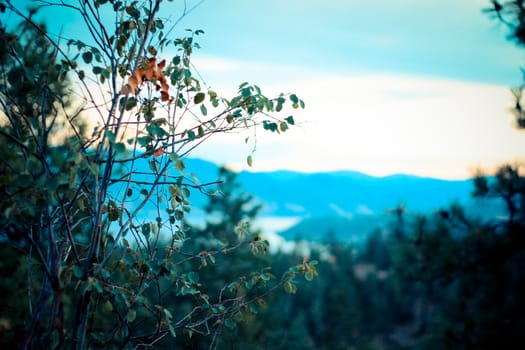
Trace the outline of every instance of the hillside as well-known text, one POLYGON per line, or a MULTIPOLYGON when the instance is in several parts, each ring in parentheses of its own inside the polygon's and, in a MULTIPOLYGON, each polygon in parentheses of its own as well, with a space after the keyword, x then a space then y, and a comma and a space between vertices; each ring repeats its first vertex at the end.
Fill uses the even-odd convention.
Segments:
MULTIPOLYGON (((346 241, 357 241, 376 228, 386 228, 393 220, 392 215, 385 214, 391 209, 403 205, 410 216, 419 213, 431 213, 447 206, 454 202, 461 203, 471 212, 496 212, 493 206, 482 206, 471 199, 472 185, 471 180, 460 180, 454 181, 400 174, 382 177, 377 177, 353 171, 345 171, 314 173, 305 173, 290 171, 256 172, 243 171, 237 176, 243 190, 253 194, 264 206, 257 224, 265 231, 278 234, 289 240, 299 237, 310 240, 322 241, 328 232, 334 233, 337 238, 346 241), (295 220, 282 220, 285 224, 273 225, 279 219, 293 218, 295 220)), ((201 184, 217 180, 217 165, 200 159, 186 159, 186 174, 197 174, 201 184)), ((189 198, 193 206, 193 218, 198 221, 204 218, 198 208, 203 208, 207 200, 206 195, 194 190, 189 198)))

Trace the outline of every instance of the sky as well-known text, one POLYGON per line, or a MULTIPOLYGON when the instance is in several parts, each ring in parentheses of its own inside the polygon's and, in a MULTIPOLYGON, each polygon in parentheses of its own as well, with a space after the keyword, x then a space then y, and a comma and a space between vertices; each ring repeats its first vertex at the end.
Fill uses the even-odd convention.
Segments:
MULTIPOLYGON (((204 30, 206 34, 198 38, 201 49, 194 54, 194 64, 207 84, 223 95, 233 94, 240 83, 247 81, 258 84, 268 96, 282 92, 296 93, 306 102, 306 109, 293 112, 299 125, 280 135, 258 132, 252 171, 283 169, 306 171, 355 170, 378 176, 399 173, 454 179, 471 177, 479 167, 488 171, 502 162, 525 158, 525 135, 516 130, 510 110, 514 100, 509 88, 519 85, 524 52, 506 40, 506 29, 481 11, 491 3, 487 0, 378 0, 372 1, 336 0, 192 0, 187 0, 187 9, 198 5, 181 20, 174 34, 180 34, 187 28, 204 30)), ((238 170, 247 170, 246 159, 254 145, 244 145, 245 135, 232 134, 213 138, 194 152, 192 156, 230 165, 238 170)), ((54 12, 52 16, 64 31, 76 29, 74 19, 54 12)), ((162 13, 168 18, 178 19, 183 1, 167 4, 162 13)))
MULTIPOLYGON (((306 110, 294 113, 301 126, 281 135, 259 134, 253 170, 289 169, 302 171, 357 170, 376 175, 404 173, 445 178, 467 178, 479 168, 488 170, 505 161, 513 161, 525 156, 525 136, 516 130, 509 110, 513 103, 510 88, 520 83, 523 52, 507 41, 505 28, 482 12, 490 1, 462 0, 397 0, 353 1, 324 0, 252 1, 224 0, 205 2, 187 16, 181 26, 203 29, 206 34, 199 41, 203 49, 196 53, 196 65, 208 84, 226 88, 246 80, 255 82, 269 92, 296 92, 306 102, 306 110)), ((211 143, 195 152, 199 157, 223 160, 245 170, 244 156, 251 151, 251 146, 241 147, 242 138, 229 137, 220 139, 220 147, 211 143)))

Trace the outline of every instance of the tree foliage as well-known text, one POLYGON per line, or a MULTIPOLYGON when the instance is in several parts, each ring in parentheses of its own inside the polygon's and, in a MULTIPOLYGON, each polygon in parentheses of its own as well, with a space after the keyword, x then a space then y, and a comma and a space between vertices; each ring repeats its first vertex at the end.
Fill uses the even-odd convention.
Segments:
POLYGON ((305 262, 287 270, 278 279, 266 269, 243 271, 244 275, 223 279, 220 284, 200 277, 206 269, 227 258, 229 253, 246 246, 256 255, 266 251, 266 243, 247 234, 248 227, 241 224, 224 228, 236 232, 235 236, 214 246, 189 245, 187 214, 192 208, 190 196, 193 191, 206 191, 207 187, 185 171, 184 157, 214 134, 245 131, 254 133, 259 125, 268 131, 282 132, 295 123, 292 116, 277 117, 287 103, 292 109, 305 106, 295 94, 281 94, 274 98, 266 97, 258 86, 245 83, 240 85, 237 94, 230 98, 221 97, 194 74, 191 58, 202 30, 188 30, 186 37, 172 38, 170 34, 177 21, 171 23, 161 15, 166 1, 157 0, 139 1, 96 0, 88 1, 33 1, 33 8, 25 9, 16 1, 1 0, 0 92, 1 195, 0 237, 4 256, 9 258, 2 270, 17 287, 16 295, 7 298, 2 318, 2 344, 9 347, 22 344, 22 348, 112 348, 154 346, 167 337, 204 335, 213 348, 217 336, 226 328, 234 329, 239 315, 261 303, 268 292, 282 285, 287 292, 295 292, 295 276, 301 274, 311 278, 315 272, 314 264, 305 262), (49 32, 34 20, 40 8, 68 10, 82 18, 83 32, 90 34, 87 40, 49 32))
MULTIPOLYGON (((0 343, 3 348, 166 348, 343 349, 353 347, 360 349, 471 349, 512 348, 524 342, 525 308, 525 179, 520 164, 502 165, 493 176, 478 175, 474 179, 474 196, 501 205, 504 215, 477 217, 455 203, 432 214, 410 217, 402 206, 394 210, 395 219, 390 230, 373 232, 363 247, 347 246, 328 237, 324 245, 309 245, 309 259, 301 249, 269 255, 267 242, 252 223, 260 208, 254 198, 240 190, 233 172, 221 168, 217 182, 203 184, 186 169, 184 157, 215 134, 244 131, 253 136, 257 127, 280 134, 296 123, 292 116, 278 117, 288 108, 303 108, 305 103, 292 93, 269 98, 257 86, 242 82, 235 96, 224 98, 205 84, 193 71, 192 57, 203 31, 191 29, 181 38, 171 38, 173 23, 162 17, 165 0, 131 1, 102 0, 82 1, 33 1, 34 7, 25 11, 16 1, 0 0, 0 158, 0 248, 2 259, 0 263, 0 343), (34 20, 40 8, 57 7, 79 14, 89 39, 55 35, 34 20), (196 191, 208 195, 205 220, 193 223, 188 216, 196 191), (298 289, 300 281, 312 281, 319 271, 321 278, 298 289)), ((491 12, 509 28, 509 38, 522 47, 525 6, 522 1, 492 1, 491 12)), ((514 111, 519 129, 525 126, 521 100, 523 86, 514 90, 516 101, 514 111)))
MULTIPOLYGON (((501 23, 506 26, 509 32, 508 39, 515 43, 517 46, 521 47, 525 46, 525 2, 522 0, 516 0, 504 1, 490 0, 492 6, 483 10, 501 23)), ((515 100, 515 105, 513 109, 517 128, 521 129, 525 129, 525 111, 523 108, 523 93, 525 89, 525 81, 522 85, 513 89, 513 92, 515 100)), ((525 71, 521 70, 523 75, 525 80, 525 71)))

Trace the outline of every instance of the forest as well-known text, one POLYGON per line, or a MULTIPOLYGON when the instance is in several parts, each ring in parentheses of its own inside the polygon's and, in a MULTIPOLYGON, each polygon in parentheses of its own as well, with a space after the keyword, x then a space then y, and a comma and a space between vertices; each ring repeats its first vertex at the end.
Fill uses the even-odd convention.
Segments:
MULTIPOLYGON (((36 0, 40 5, 27 10, 11 0, 0 0, 0 234, 0 344, 3 349, 426 349, 514 349, 525 341, 525 182, 522 164, 504 164, 492 174, 479 174, 472 179, 472 196, 500 202, 506 215, 480 217, 471 215, 456 202, 408 221, 403 205, 393 209, 388 229, 371 231, 363 246, 340 241, 328 230, 320 245, 297 239, 294 250, 271 249, 263 233, 252 224, 262 210, 255 197, 243 190, 235 172, 222 166, 212 182, 200 183, 198 174, 187 173, 184 159, 214 134, 248 132, 255 152, 256 129, 283 137, 296 122, 292 114, 306 107, 304 101, 293 92, 267 97, 259 86, 242 82, 234 96, 224 97, 212 89, 193 70, 191 53, 199 48, 200 30, 187 31, 187 37, 172 38, 167 35, 174 24, 161 19, 163 0, 133 1, 99 0, 71 2, 36 0), (56 38, 36 18, 39 10, 51 4, 79 14, 91 39, 87 42, 74 38, 56 38), (192 192, 207 195, 204 222, 191 222, 192 192), (114 21, 105 22, 100 13, 111 16, 114 21), (163 50, 176 53, 169 59, 163 50), (148 171, 137 165, 146 161, 148 171)), ((484 12, 507 27, 510 41, 519 47, 525 46, 525 3, 518 0, 503 2, 489 1, 484 12)), ((511 90, 516 103, 512 108, 518 130, 525 128, 525 113, 520 102, 525 85, 511 90)), ((250 153, 245 160, 250 166, 257 152, 250 153)))

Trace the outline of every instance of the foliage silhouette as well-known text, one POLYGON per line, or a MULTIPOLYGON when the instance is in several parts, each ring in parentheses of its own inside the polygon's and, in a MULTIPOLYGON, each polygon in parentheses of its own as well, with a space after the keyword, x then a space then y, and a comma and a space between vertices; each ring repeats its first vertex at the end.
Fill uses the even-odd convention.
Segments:
POLYGON ((203 335, 211 348, 224 327, 235 329, 235 316, 281 286, 289 291, 297 275, 311 276, 315 271, 314 263, 305 263, 290 267, 277 279, 266 269, 243 271, 245 275, 218 282, 200 279, 201 272, 229 253, 248 245, 255 255, 267 249, 264 241, 247 238, 248 226, 236 225, 236 237, 215 248, 190 246, 185 216, 192 208, 190 197, 192 191, 207 191, 208 186, 185 172, 184 157, 214 134, 245 131, 254 134, 257 127, 280 134, 294 124, 293 116, 277 117, 277 113, 304 107, 304 102, 293 94, 281 94, 274 98, 266 97, 258 86, 242 83, 232 98, 221 97, 194 74, 191 58, 202 30, 189 30, 186 37, 170 38, 169 34, 178 21, 172 23, 160 16, 167 1, 156 0, 140 1, 95 0, 89 1, 33 1, 34 8, 22 9, 19 2, 1 0, 0 4, 2 49, 0 55, 1 154, 0 177, 2 196, 0 226, 1 250, 10 261, 2 266, 13 292, 2 308, 2 343, 3 347, 42 348, 113 348, 155 346, 168 337, 203 335), (56 7, 81 17, 84 31, 91 36, 88 41, 49 32, 33 20, 39 10, 56 7), (169 49, 175 55, 168 60, 163 53, 169 49), (145 162, 150 170, 146 171, 139 165, 145 162))

